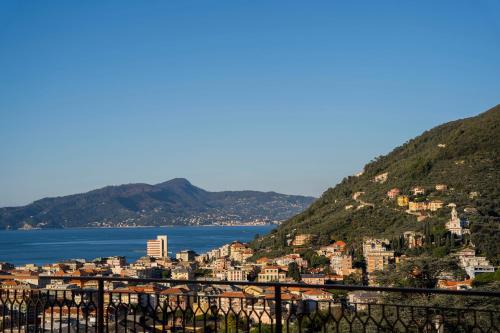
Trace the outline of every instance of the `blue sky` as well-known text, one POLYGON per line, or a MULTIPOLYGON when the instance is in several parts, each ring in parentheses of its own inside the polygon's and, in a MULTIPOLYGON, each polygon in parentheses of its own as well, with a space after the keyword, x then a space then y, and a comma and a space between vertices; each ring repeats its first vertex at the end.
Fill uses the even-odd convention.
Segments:
POLYGON ((78 193, 111 184, 138 182, 158 183, 175 177, 183 177, 208 190, 230 190, 251 189, 317 196, 347 175, 354 173, 375 156, 385 153, 426 129, 447 121, 474 115, 500 103, 500 1, 237 1, 6 1, 0 3, 0 206, 25 204, 42 197, 78 193))

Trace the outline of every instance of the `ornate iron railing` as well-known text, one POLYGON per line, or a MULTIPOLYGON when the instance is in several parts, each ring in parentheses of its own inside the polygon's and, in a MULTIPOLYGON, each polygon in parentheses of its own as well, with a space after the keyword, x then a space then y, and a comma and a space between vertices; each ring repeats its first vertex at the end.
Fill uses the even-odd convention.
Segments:
POLYGON ((40 289, 18 289, 23 286, 0 289, 0 332, 86 332, 95 333, 116 332, 317 332, 500 332, 500 293, 470 290, 466 291, 327 285, 286 284, 276 283, 166 280, 162 279, 136 279, 105 277, 44 277, 54 281, 76 280, 94 284, 93 288, 85 287, 59 291, 54 283, 40 289), (139 286, 144 284, 157 284, 158 288, 139 286), (122 287, 112 284, 123 283, 122 287))

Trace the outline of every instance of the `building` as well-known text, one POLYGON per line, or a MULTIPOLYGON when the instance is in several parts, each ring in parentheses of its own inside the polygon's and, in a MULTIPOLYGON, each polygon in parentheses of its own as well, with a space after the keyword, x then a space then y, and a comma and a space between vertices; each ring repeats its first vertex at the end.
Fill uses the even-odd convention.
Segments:
POLYGON ((177 280, 191 280, 194 278, 194 274, 192 270, 190 268, 181 266, 177 266, 179 267, 174 268, 171 273, 172 275, 172 279, 177 280))
POLYGON ((367 266, 367 272, 371 273, 375 271, 382 270, 386 269, 394 260, 394 251, 389 250, 389 241, 386 239, 365 239, 363 243, 363 254, 365 258, 367 266))
POLYGON ((127 262, 125 257, 123 256, 111 256, 113 257, 109 257, 105 258, 105 264, 111 267, 123 267, 127 265, 127 262))
POLYGON ((300 267, 306 268, 308 267, 308 263, 306 259, 302 258, 300 254, 294 253, 292 253, 275 259, 275 263, 280 266, 287 266, 291 263, 294 262, 300 267))
POLYGON ((394 189, 389 190, 387 193, 388 198, 391 199, 396 199, 401 192, 400 189, 396 188, 392 188, 394 189))
POLYGON ((343 255, 337 255, 331 256, 330 261, 330 266, 334 273, 341 276, 346 276, 352 273, 352 256, 347 254, 343 255))
POLYGON ((410 203, 409 201, 408 209, 410 212, 414 212, 426 210, 427 208, 427 203, 425 202, 415 202, 411 201, 410 203))
POLYGON ((348 298, 349 304, 356 307, 356 309, 360 311, 364 311, 368 309, 369 304, 375 304, 380 302, 380 295, 378 292, 364 291, 353 291, 348 293, 348 298))
POLYGON ((304 246, 311 242, 313 240, 314 236, 315 235, 309 234, 299 234, 295 236, 291 244, 293 246, 304 246))
POLYGON ((442 289, 455 290, 465 290, 472 289, 472 281, 471 279, 467 279, 463 281, 438 280, 437 287, 442 289))
POLYGON ((439 191, 446 191, 448 188, 449 187, 445 184, 436 184, 435 187, 436 190, 439 191))
POLYGON ((463 220, 460 219, 456 210, 456 206, 457 205, 453 204, 448 205, 452 207, 451 218, 446 224, 445 226, 447 230, 451 232, 451 233, 460 237, 464 234, 468 233, 469 231, 470 230, 464 228, 467 226, 467 222, 463 220))
POLYGON ((469 198, 471 199, 475 199, 473 198, 479 197, 480 193, 476 191, 473 191, 469 193, 469 198))
POLYGON ((374 182, 380 183, 384 183, 386 182, 388 178, 388 174, 390 173, 386 172, 375 176, 374 178, 374 182))
POLYGON ((463 257, 459 257, 460 261, 459 262, 460 266, 465 270, 470 279, 474 279, 478 275, 484 273, 490 273, 495 272, 495 269, 485 257, 469 256, 465 256, 463 257))
POLYGON ((253 256, 254 252, 251 248, 248 247, 248 245, 240 242, 233 242, 229 247, 229 255, 230 259, 235 261, 238 262, 246 262, 246 260, 252 256, 253 256))
POLYGON ((325 284, 326 278, 325 274, 301 274, 301 281, 306 284, 317 284, 321 285, 325 284))
POLYGON ((425 188, 418 186, 416 186, 412 188, 413 195, 425 195, 426 191, 425 192, 425 188))
POLYGON ((409 205, 409 197, 405 195, 399 195, 397 198, 397 202, 398 206, 403 207, 405 207, 409 205))
POLYGON ((182 250, 176 254, 176 259, 181 261, 188 262, 194 261, 196 254, 194 251, 190 250, 182 250))
POLYGON ((422 233, 418 232, 411 231, 403 232, 403 236, 408 247, 408 248, 412 249, 413 248, 417 248, 423 246, 424 235, 422 233))
POLYGON ((168 255, 168 239, 166 235, 161 235, 163 236, 157 236, 157 240, 148 240, 147 243, 147 255, 151 257, 158 258, 166 258, 168 255))
POLYGON ((436 211, 444 207, 444 202, 440 200, 433 200, 429 202, 428 201, 427 208, 431 211, 436 211))
POLYGON ((225 271, 226 275, 226 280, 229 281, 247 281, 248 279, 248 273, 245 271, 240 269, 232 268, 225 271))
POLYGON ((267 267, 263 267, 260 273, 258 273, 258 282, 280 282, 286 280, 286 273, 278 266, 265 266, 267 267))

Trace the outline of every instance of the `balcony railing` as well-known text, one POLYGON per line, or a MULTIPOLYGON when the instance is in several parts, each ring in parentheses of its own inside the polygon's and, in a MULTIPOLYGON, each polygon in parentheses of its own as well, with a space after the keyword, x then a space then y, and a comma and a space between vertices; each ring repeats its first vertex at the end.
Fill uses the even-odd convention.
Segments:
POLYGON ((0 289, 0 332, 86 332, 94 333, 117 332, 333 332, 500 332, 500 292, 470 291, 456 291, 437 289, 416 289, 330 285, 323 285, 214 281, 193 281, 154 279, 136 279, 105 277, 44 277, 55 281, 76 280, 95 283, 95 288, 82 288, 60 291, 51 284, 51 289, 0 289), (163 287, 158 289, 148 289, 139 285, 157 284, 163 287), (122 282, 127 286, 120 288, 112 284, 122 282))

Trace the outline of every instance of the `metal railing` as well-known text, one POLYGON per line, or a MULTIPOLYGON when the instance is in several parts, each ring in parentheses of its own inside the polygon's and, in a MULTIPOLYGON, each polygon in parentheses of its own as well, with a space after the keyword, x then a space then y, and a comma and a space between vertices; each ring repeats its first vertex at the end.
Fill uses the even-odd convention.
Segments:
MULTIPOLYGON (((62 281, 77 280, 87 284, 92 283, 93 287, 59 290, 54 282, 42 289, 0 289, 0 332, 83 332, 87 333, 126 332, 311 332, 500 332, 500 292, 475 290, 457 291, 438 289, 422 289, 329 285, 217 281, 115 278, 117 277, 66 277, 44 276, 45 280, 62 281), (149 287, 156 284, 156 288, 149 287)), ((61 284, 61 289, 68 286, 61 284)))

